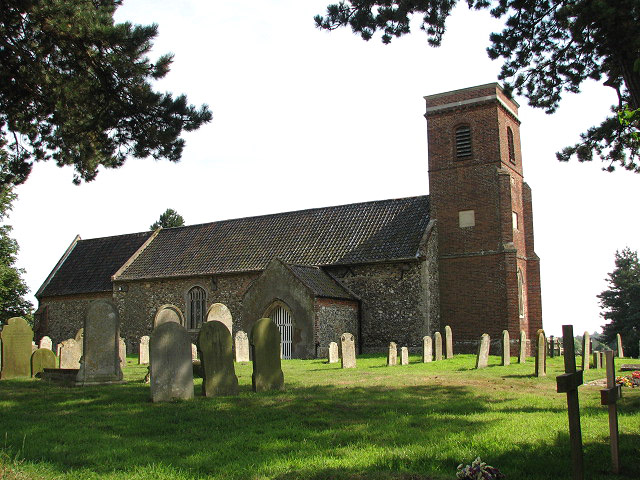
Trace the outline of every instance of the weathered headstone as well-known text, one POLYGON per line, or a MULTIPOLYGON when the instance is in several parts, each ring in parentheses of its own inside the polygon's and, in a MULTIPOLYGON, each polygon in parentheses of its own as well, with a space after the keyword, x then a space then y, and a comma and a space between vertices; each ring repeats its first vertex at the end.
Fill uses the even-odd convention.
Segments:
POLYGON ((31 377, 31 366, 30 361, 32 353, 32 349, 33 331, 24 318, 14 317, 7 320, 6 324, 0 332, 0 336, 2 349, 2 356, 0 376, 1 379, 8 379, 20 377, 31 377))
POLYGON ((387 364, 387 366, 396 366, 397 364, 397 346, 395 342, 390 342, 388 349, 387 364))
POLYGON ((508 330, 503 330, 502 335, 502 354, 501 365, 506 366, 510 365, 510 338, 508 330))
POLYGON ((149 345, 150 353, 150 382, 151 398, 153 402, 158 402, 193 399, 194 395, 192 359, 191 354, 191 342, 190 337, 185 328, 176 322, 170 321, 159 324, 152 332, 149 345))
POLYGON ((599 368, 604 368, 605 366, 605 352, 603 351, 599 351, 598 354, 598 362, 599 368))
POLYGON ((202 390, 204 396, 233 395, 238 394, 238 380, 235 373, 232 348, 232 339, 230 331, 224 323, 217 321, 211 321, 203 324, 198 335, 198 348, 201 353, 201 361, 203 376, 202 390))
POLYGON ((280 390, 284 389, 284 376, 281 367, 281 349, 280 345, 281 339, 279 330, 275 323, 269 318, 262 318, 253 325, 250 335, 250 341, 253 363, 252 386, 255 392, 270 390, 280 390))
POLYGON ((435 361, 439 361, 442 360, 442 337, 440 332, 435 332, 434 336, 435 348, 435 361))
POLYGON ((535 376, 537 377, 546 376, 546 354, 547 352, 546 337, 543 330, 538 330, 537 337, 536 347, 535 366, 535 376))
POLYGON ((343 333, 341 337, 340 349, 341 353, 341 368, 356 368, 355 343, 353 334, 349 333, 343 333))
POLYGON ((338 346, 336 342, 330 342, 328 349, 328 363, 336 363, 339 361, 338 346))
POLYGON ((149 336, 145 336, 141 337, 139 345, 139 359, 138 363, 142 365, 149 364, 149 336))
POLYGON ((42 349, 47 349, 52 350, 52 341, 50 337, 46 336, 42 337, 39 343, 39 348, 42 349))
POLYGON ((55 355, 52 350, 44 348, 40 348, 33 353, 31 357, 31 376, 34 377, 39 373, 43 372, 45 368, 56 368, 56 359, 55 355))
POLYGON ((589 370, 590 366, 590 345, 591 347, 590 334, 585 330, 582 342, 582 370, 584 371, 589 370))
POLYGON ((61 369, 80 369, 80 362, 82 355, 82 344, 73 339, 68 339, 61 342, 59 360, 61 369))
POLYGON ((106 300, 95 300, 89 306, 84 320, 83 351, 81 363, 76 379, 76 384, 83 385, 118 383, 122 382, 123 376, 121 368, 119 346, 119 317, 116 307, 110 302, 106 300))
POLYGON ((593 367, 594 369, 598 369, 602 368, 600 352, 596 351, 592 354, 593 359, 592 364, 593 362, 593 367))
POLYGON ((32 353, 36 351, 38 348, 38 347, 34 341, 31 342, 32 353))
POLYGON ((174 305, 166 304, 159 307, 154 318, 154 328, 164 323, 170 322, 177 323, 183 326, 185 325, 184 317, 182 313, 179 308, 174 305))
POLYGON ((196 345, 192 343, 191 345, 192 361, 198 360, 198 350, 196 345))
POLYGON ((488 360, 490 345, 490 337, 488 334, 484 333, 481 337, 479 344, 476 362, 476 369, 484 368, 488 366, 488 360))
POLYGON ((206 318, 206 322, 218 321, 224 324, 232 335, 232 326, 233 322, 231 313, 227 306, 221 303, 213 303, 209 308, 207 312, 206 318))
POLYGON ((526 345, 527 343, 526 332, 523 330, 520 331, 519 344, 519 355, 518 360, 520 364, 524 364, 526 361, 526 345))
POLYGON ((408 347, 401 347, 401 351, 400 364, 403 365, 407 365, 409 364, 408 351, 408 347))
POLYGON ((424 336, 423 339, 423 363, 427 363, 432 362, 433 357, 432 338, 429 336, 424 336))
POLYGON ((451 327, 447 325, 446 327, 445 325, 445 358, 448 359, 453 358, 453 349, 452 332, 451 327))
POLYGON ((563 325, 563 337, 565 374, 556 377, 558 393, 566 393, 567 398, 572 462, 572 472, 574 480, 584 480, 584 475, 583 453, 580 420, 578 393, 578 388, 583 382, 583 371, 576 369, 573 329, 572 325, 563 325))
POLYGON ((621 338, 621 336, 618 332, 616 335, 616 339, 617 355, 620 359, 624 357, 623 346, 621 338))
POLYGON ((125 339, 119 338, 119 356, 121 369, 125 368, 127 364, 127 353, 126 344, 124 340, 125 339))
POLYGON ((622 385, 617 385, 615 379, 614 351, 605 351, 607 387, 606 389, 601 390, 601 404, 608 406, 610 436, 610 445, 612 461, 612 472, 616 474, 620 473, 619 444, 619 436, 617 412, 617 400, 621 397, 622 389, 622 385))
POLYGON ((250 362, 249 349, 249 342, 247 333, 241 330, 235 333, 235 362, 250 362))
POLYGON ((83 345, 83 342, 84 328, 80 328, 77 332, 74 338, 76 341, 82 345, 83 345))
POLYGON ((549 354, 550 358, 554 358, 555 354, 556 344, 556 340, 554 336, 552 334, 549 339, 549 354))

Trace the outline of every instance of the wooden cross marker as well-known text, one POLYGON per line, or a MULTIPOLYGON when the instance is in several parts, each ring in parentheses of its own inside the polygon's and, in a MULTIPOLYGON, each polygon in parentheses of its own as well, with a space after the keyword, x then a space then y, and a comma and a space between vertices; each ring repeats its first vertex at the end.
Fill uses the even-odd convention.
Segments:
POLYGON ((575 351, 574 344, 573 329, 572 325, 563 325, 564 364, 566 373, 557 377, 557 393, 566 393, 568 406, 569 428, 571 449, 573 480, 584 480, 584 468, 579 406, 578 395, 578 388, 583 382, 583 371, 576 369, 575 351))
POLYGON ((609 416, 610 442, 612 462, 612 472, 616 474, 620 473, 619 450, 619 438, 617 414, 617 400, 621 398, 622 386, 615 383, 614 351, 605 351, 606 364, 607 388, 601 391, 601 405, 608 405, 609 416))

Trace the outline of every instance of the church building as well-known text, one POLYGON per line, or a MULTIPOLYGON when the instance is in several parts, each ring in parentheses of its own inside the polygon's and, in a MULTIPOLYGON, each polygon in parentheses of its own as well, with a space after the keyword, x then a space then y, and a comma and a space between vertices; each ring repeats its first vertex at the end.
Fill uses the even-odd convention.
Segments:
POLYGON ((168 304, 179 308, 184 326, 194 337, 211 312, 225 310, 230 330, 249 332, 254 322, 265 316, 274 319, 281 332, 283 358, 324 358, 329 344, 345 332, 353 333, 359 353, 384 352, 391 341, 418 353, 424 337, 451 326, 456 352, 474 352, 481 334, 488 333, 496 342, 504 329, 516 340, 523 329, 530 340, 542 326, 539 260, 534 250, 531 190, 523 180, 518 104, 496 83, 425 96, 428 133, 429 195, 304 210, 86 240, 76 237, 37 292, 36 334, 50 336, 56 343, 73 336, 81 326, 89 303, 96 299, 110 299, 119 309, 121 335, 131 349, 152 330, 157 311, 168 304))

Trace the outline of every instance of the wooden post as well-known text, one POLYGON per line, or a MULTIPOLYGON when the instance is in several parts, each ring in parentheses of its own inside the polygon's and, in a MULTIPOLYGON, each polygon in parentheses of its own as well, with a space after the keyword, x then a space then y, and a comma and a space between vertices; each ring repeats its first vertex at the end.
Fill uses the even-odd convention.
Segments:
POLYGON ((557 382, 557 393, 566 393, 568 408, 569 428, 571 449, 573 480, 584 480, 584 468, 579 406, 578 395, 578 388, 583 382, 583 371, 576 369, 575 351, 574 344, 573 329, 572 325, 563 325, 563 336, 564 356, 565 374, 561 375, 556 378, 557 382))
POLYGON ((601 391, 601 405, 608 405, 611 455, 612 459, 612 472, 616 474, 620 473, 619 448, 619 436, 617 414, 617 400, 621 397, 622 385, 616 385, 615 380, 614 351, 605 351, 606 364, 607 388, 601 391))

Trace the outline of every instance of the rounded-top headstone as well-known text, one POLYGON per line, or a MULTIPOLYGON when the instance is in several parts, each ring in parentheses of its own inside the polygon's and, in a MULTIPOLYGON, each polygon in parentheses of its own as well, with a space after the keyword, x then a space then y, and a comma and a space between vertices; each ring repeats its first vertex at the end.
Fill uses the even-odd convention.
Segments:
POLYGON ((355 343, 353 334, 346 332, 341 335, 341 339, 340 348, 341 356, 340 354, 342 365, 341 363, 342 368, 356 368, 355 343))
POLYGON ((52 350, 44 348, 40 348, 33 353, 31 359, 31 376, 34 377, 39 373, 43 372, 45 368, 56 368, 56 359, 55 355, 52 350))
POLYGON ((42 337, 39 343, 39 348, 42 349, 47 349, 52 350, 52 341, 50 337, 49 336, 46 336, 42 337))
POLYGON ((151 397, 153 402, 158 402, 193 399, 194 395, 193 378, 193 370, 191 354, 191 342, 189 334, 183 326, 173 321, 159 324, 154 330, 150 338, 150 381, 151 397))
POLYGON ((235 362, 250 362, 249 346, 249 342, 247 333, 241 330, 238 330, 235 335, 235 362))
POLYGON ((138 363, 142 365, 149 364, 149 341, 150 337, 145 335, 141 337, 139 345, 139 356, 138 363))
POLYGON ((432 342, 432 338, 429 336, 424 336, 423 339, 423 362, 425 363, 432 362, 433 354, 432 342))
POLYGON ((488 359, 490 347, 490 336, 485 332, 481 337, 479 345, 477 357, 476 362, 476 369, 484 368, 488 366, 488 359))
POLYGON ((154 318, 154 328, 155 328, 162 324, 170 322, 176 323, 182 326, 186 325, 185 324, 184 317, 182 313, 179 308, 174 305, 169 304, 165 304, 158 308, 157 312, 154 318))
POLYGON ((206 318, 206 322, 217 321, 223 323, 227 328, 231 335, 232 331, 232 316, 230 311, 227 306, 221 303, 214 303, 208 309, 206 318))
POLYGON ((13 317, 7 320, 6 324, 0 332, 0 337, 2 344, 2 356, 0 378, 5 379, 20 377, 31 377, 31 366, 30 361, 32 353, 32 349, 33 331, 27 322, 23 318, 17 317, 13 317))
POLYGON ((262 318, 253 325, 249 338, 252 352, 253 364, 252 385, 254 391, 277 390, 284 389, 284 377, 281 367, 280 333, 278 328, 274 322, 269 318, 262 318))
POLYGON ((394 342, 390 342, 388 349, 387 366, 396 366, 397 364, 397 344, 394 342))
POLYGON ((202 389, 205 396, 228 395, 236 395, 238 391, 238 380, 235 373, 233 359, 231 334, 226 326, 222 322, 212 321, 202 325, 198 335, 198 349, 201 354, 203 377, 202 389))

